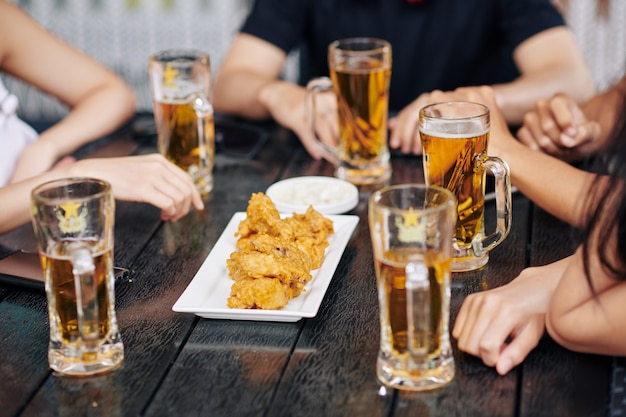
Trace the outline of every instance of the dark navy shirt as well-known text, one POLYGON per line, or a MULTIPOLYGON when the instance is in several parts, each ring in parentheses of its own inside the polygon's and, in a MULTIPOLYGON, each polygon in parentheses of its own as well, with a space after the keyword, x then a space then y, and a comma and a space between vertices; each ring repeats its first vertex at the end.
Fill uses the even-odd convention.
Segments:
POLYGON ((399 111, 422 93, 436 89, 451 90, 461 86, 492 84, 510 82, 519 76, 512 54, 515 48, 526 39, 546 29, 565 24, 564 19, 548 0, 426 0, 421 4, 412 4, 405 0, 256 0, 250 14, 244 23, 242 31, 266 40, 288 53, 296 48, 302 48, 300 78, 302 85, 313 76, 328 75, 327 48, 333 40, 350 37, 378 37, 391 42, 393 60, 390 95, 390 110, 399 111))

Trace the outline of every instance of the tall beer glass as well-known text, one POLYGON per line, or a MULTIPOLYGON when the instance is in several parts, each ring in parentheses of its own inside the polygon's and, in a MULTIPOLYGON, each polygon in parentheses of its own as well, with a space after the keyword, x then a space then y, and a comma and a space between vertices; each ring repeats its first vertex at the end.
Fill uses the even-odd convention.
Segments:
POLYGON ((40 185, 32 191, 31 215, 44 274, 50 325, 50 340, 48 354, 50 367, 60 374, 82 376, 102 373, 119 367, 124 359, 123 346, 117 324, 114 306, 114 272, 113 265, 115 204, 109 183, 84 177, 57 180, 40 185))
POLYGON ((152 90, 154 114, 158 136, 158 148, 160 153, 191 175, 200 193, 205 195, 213 189, 213 171, 215 146, 214 137, 214 112, 210 101, 211 75, 209 56, 205 53, 193 50, 167 50, 151 55, 149 62, 149 68, 152 90))
POLYGON ((445 384, 453 379, 455 372, 449 333, 450 267, 451 238, 455 216, 455 198, 451 192, 441 187, 411 184, 383 188, 372 195, 369 202, 369 223, 374 257, 380 308, 381 341, 377 364, 377 376, 382 383, 390 387, 416 391, 433 389, 445 384))
POLYGON ((452 271, 466 271, 478 269, 487 264, 489 257, 489 252, 504 240, 510 231, 511 215, 511 197, 509 168, 505 161, 497 157, 487 156, 490 128, 489 109, 482 104, 467 102, 446 102, 429 105, 420 110, 419 127, 423 151, 423 160, 426 184, 444 187, 453 192, 458 200, 458 210, 453 242, 452 271), (496 212, 497 220, 496 228, 490 235, 485 235, 484 225, 485 189, 485 180, 486 170, 490 171, 495 179, 496 212))
POLYGON ((307 87, 308 116, 314 137, 316 130, 315 124, 316 114, 316 94, 333 90, 337 101, 339 132, 339 148, 331 148, 318 140, 328 159, 336 165, 336 176, 358 185, 365 184, 383 184, 389 181, 391 177, 390 155, 387 144, 388 101, 392 59, 391 54, 391 46, 387 41, 371 38, 349 38, 335 41, 328 46, 328 58, 330 79, 324 77, 311 80, 307 87))

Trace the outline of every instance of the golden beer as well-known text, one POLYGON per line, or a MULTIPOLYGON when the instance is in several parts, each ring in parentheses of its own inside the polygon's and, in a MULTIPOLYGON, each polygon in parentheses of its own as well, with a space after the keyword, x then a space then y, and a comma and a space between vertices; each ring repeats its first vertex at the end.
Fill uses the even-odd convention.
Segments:
POLYGON ((192 103, 180 101, 154 102, 155 119, 157 124, 158 138, 158 150, 165 157, 191 175, 199 190, 207 192, 212 189, 212 169, 214 162, 214 117, 212 113, 199 117, 193 107, 192 103))
POLYGON ((315 77, 307 83, 307 116, 311 123, 311 133, 327 159, 335 165, 337 177, 359 185, 384 185, 390 180, 392 171, 387 143, 387 125, 389 90, 392 64, 391 45, 386 40, 371 38, 348 38, 334 41, 329 46, 328 51, 329 77, 315 77), (339 135, 336 146, 330 146, 321 141, 317 136, 316 120, 319 116, 316 106, 316 94, 333 92, 337 101, 337 119, 339 135))
POLYGON ((421 139, 424 152, 424 176, 427 184, 442 186, 453 192, 457 198, 457 218, 454 235, 456 245, 461 248, 470 247, 475 236, 484 230, 484 189, 485 169, 480 160, 486 156, 489 134, 487 130, 476 136, 468 137, 457 135, 444 136, 440 134, 436 136, 428 132, 421 132, 421 139))
POLYGON ((190 174, 200 194, 208 194, 213 188, 213 170, 215 145, 214 140, 214 117, 212 105, 210 101, 211 81, 210 60, 208 54, 197 50, 181 49, 171 49, 158 52, 149 57, 149 66, 154 114, 158 136, 158 150, 166 158, 190 174))
POLYGON ((345 62, 330 68, 330 73, 337 99, 339 128, 339 144, 338 155, 340 162, 339 168, 344 177, 356 183, 368 182, 367 178, 384 178, 388 176, 389 167, 385 164, 389 157, 387 146, 387 131, 388 89, 392 70, 381 61, 373 58, 359 60, 357 68, 349 67, 345 62))
POLYGON ((442 314, 447 311, 449 295, 446 291, 446 282, 450 269, 450 260, 443 260, 441 255, 435 252, 423 254, 419 254, 416 249, 405 248, 386 252, 383 259, 377 259, 375 264, 380 296, 381 320, 381 350, 394 361, 405 362, 409 360, 407 309, 406 266, 410 259, 420 257, 427 267, 430 286, 430 316, 429 323, 425 327, 429 329, 428 334, 415 334, 416 344, 421 344, 416 340, 426 340, 428 346, 424 346, 427 357, 423 359, 424 367, 416 367, 415 371, 420 375, 433 372, 437 373, 438 369, 430 369, 427 365, 432 358, 438 358, 441 353, 442 337, 448 338, 448 329, 442 314))
MULTIPOLYGON (((71 258, 66 252, 66 248, 75 243, 72 241, 59 242, 49 249, 50 253, 40 255, 46 283, 50 289, 51 295, 49 307, 50 311, 53 342, 60 342, 67 346, 74 346, 78 343, 82 343, 79 326, 76 291, 71 258)), ((112 296, 108 289, 112 288, 113 274, 113 248, 109 248, 92 253, 94 268, 94 282, 95 294, 82 294, 87 299, 82 302, 95 303, 99 306, 97 323, 86 320, 83 324, 83 334, 97 335, 89 343, 95 345, 102 343, 109 337, 110 329, 116 325, 112 320, 112 296)), ((80 243, 85 244, 86 240, 80 243)))
POLYGON ((488 263, 490 251, 503 242, 510 230, 511 214, 510 170, 506 162, 497 157, 487 155, 490 127, 490 115, 489 108, 479 103, 460 101, 451 101, 431 104, 421 108, 419 114, 419 129, 423 150, 424 175, 427 184, 445 187, 455 195, 458 203, 456 224, 453 236, 452 271, 457 272, 477 270, 488 263), (485 204, 484 199, 486 173, 488 170, 494 178, 496 219, 494 231, 485 232, 484 215, 485 204))
POLYGON ((331 78, 334 84, 338 103, 340 142, 344 158, 354 161, 355 165, 368 162, 379 157, 386 151, 387 129, 388 89, 392 69, 384 67, 383 62, 373 59, 358 61, 359 68, 351 68, 345 63, 331 69, 331 78))
POLYGON ((451 239, 455 214, 456 199, 450 191, 441 187, 418 184, 402 184, 383 188, 373 193, 369 200, 368 218, 375 264, 380 314, 380 325, 381 337, 376 371, 378 380, 388 387, 406 390, 420 391, 433 389, 446 384, 453 379, 455 372, 448 325, 449 321, 451 259, 451 239))
POLYGON ((98 374, 118 368, 123 362, 124 348, 116 321, 113 260, 115 205, 110 183, 101 180, 89 178, 65 178, 44 183, 32 191, 31 210, 34 232, 37 237, 40 259, 44 275, 50 328, 50 341, 48 349, 48 361, 52 370, 63 375, 85 376, 98 374))

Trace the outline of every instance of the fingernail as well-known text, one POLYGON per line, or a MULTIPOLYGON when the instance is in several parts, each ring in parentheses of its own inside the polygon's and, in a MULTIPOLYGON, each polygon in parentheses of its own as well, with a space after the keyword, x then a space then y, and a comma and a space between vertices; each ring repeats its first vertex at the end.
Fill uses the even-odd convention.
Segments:
POLYGON ((573 134, 570 134, 566 129, 566 132, 560 135, 561 144, 568 147, 572 147, 576 145, 575 138, 575 129, 573 134))
POLYGON ((512 367, 512 362, 508 357, 507 359, 506 357, 501 359, 498 363, 496 368, 498 373, 501 375, 504 375, 509 372, 512 367))

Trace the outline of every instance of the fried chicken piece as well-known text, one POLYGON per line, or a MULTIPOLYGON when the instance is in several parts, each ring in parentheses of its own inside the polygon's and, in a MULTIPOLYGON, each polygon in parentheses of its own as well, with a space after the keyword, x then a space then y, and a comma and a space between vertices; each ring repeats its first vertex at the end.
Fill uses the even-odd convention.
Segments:
POLYGON ((321 267, 326 249, 329 245, 328 235, 334 233, 332 221, 310 207, 305 214, 295 214, 289 218, 283 220, 270 198, 262 193, 255 193, 250 198, 245 219, 241 221, 235 234, 238 239, 236 245, 238 250, 232 253, 227 261, 228 274, 234 281, 228 303, 229 308, 247 308, 278 309, 284 307, 290 299, 300 295, 306 284, 313 278, 309 271, 321 267))
POLYGON ((326 248, 329 246, 328 240, 318 241, 315 237, 309 236, 300 236, 296 238, 294 243, 301 251, 308 254, 311 261, 310 265, 311 265, 310 269, 312 270, 320 268, 322 266, 326 248))
POLYGON ((240 222, 235 236, 242 238, 257 234, 266 234, 279 237, 286 240, 291 240, 293 237, 293 233, 288 225, 285 224, 274 204, 268 196, 263 193, 254 193, 250 198, 246 212, 246 218, 240 222))
POLYGON ((286 257, 278 255, 274 252, 267 254, 259 252, 247 252, 237 251, 232 253, 230 257, 227 261, 227 267, 231 278, 236 281, 242 280, 248 278, 272 278, 281 282, 284 286, 289 288, 289 292, 292 297, 298 296, 306 285, 312 278, 309 270, 290 259, 286 257))
POLYGON ((231 294, 228 300, 228 308, 256 309, 271 309, 273 310, 280 309, 288 304, 289 298, 287 287, 283 286, 280 281, 273 278, 245 278, 234 283, 231 288, 231 294))
POLYGON ((245 238, 241 238, 236 242, 236 247, 242 251, 247 253, 255 251, 267 254, 275 253, 277 257, 286 257, 301 266, 308 271, 313 269, 312 258, 305 249, 301 248, 295 241, 285 241, 275 236, 265 235, 254 235, 245 238))
POLYGON ((311 256, 312 260, 312 270, 321 267, 325 251, 329 244, 328 240, 328 236, 334 233, 334 229, 332 221, 325 217, 310 205, 305 214, 295 214, 290 218, 285 219, 284 223, 289 225, 295 236, 295 243, 300 249, 311 256))

